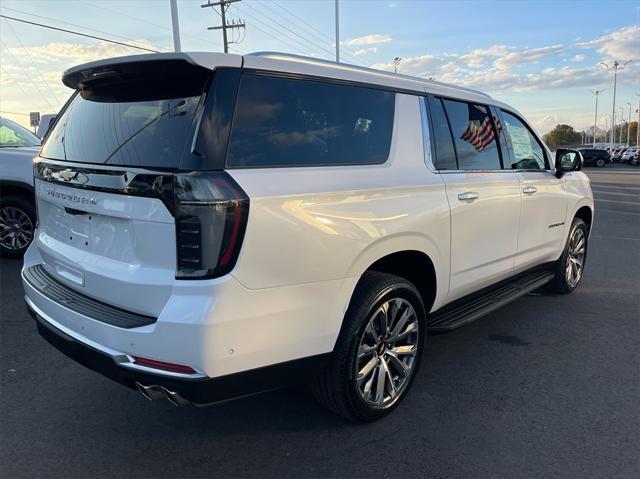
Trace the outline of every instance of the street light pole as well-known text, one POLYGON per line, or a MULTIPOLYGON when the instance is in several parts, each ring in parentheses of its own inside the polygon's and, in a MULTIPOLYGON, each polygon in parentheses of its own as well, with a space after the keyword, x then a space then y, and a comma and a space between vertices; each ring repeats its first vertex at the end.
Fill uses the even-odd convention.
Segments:
POLYGON ((181 52, 181 45, 179 27, 179 22, 177 4, 177 0, 170 0, 171 17, 172 21, 172 26, 174 46, 174 52, 181 52))
POLYGON ((603 64, 607 70, 614 70, 614 84, 613 95, 612 118, 612 130, 610 146, 612 148, 615 141, 615 117, 616 97, 617 75, 617 71, 620 69, 624 69, 624 66, 630 62, 630 60, 626 62, 622 63, 616 60, 615 60, 611 66, 604 62, 601 62, 602 66, 603 64))
POLYGON ((620 108, 621 112, 620 121, 619 143, 622 144, 622 135, 624 120, 624 108, 622 105, 620 108))
POLYGON ((335 0, 335 34, 336 56, 336 62, 339 63, 340 61, 340 51, 339 28, 339 0, 335 0))
POLYGON ((599 95, 605 90, 590 90, 595 97, 595 108, 594 123, 593 142, 593 146, 591 147, 595 148, 596 144, 597 123, 598 107, 598 99, 599 95))
POLYGON ((630 136, 631 116, 631 103, 629 102, 627 102, 627 104, 629 108, 628 120, 627 125, 627 137, 626 146, 629 147, 630 145, 630 136))

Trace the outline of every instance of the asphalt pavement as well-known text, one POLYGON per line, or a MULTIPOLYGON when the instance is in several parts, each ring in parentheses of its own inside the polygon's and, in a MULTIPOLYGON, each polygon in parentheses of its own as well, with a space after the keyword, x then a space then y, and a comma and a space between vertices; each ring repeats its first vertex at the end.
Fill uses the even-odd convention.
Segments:
POLYGON ((588 169, 596 199, 596 215, 584 280, 571 296, 529 295, 474 323, 453 332, 430 337, 421 371, 408 398, 392 416, 371 425, 349 424, 321 408, 304 388, 277 391, 205 409, 190 407, 177 408, 164 401, 149 402, 140 395, 74 363, 41 339, 24 307, 19 279, 20 260, 0 260, 0 476, 9 478, 26 477, 212 477, 467 477, 471 478, 572 477, 640 477, 640 168, 609 166, 601 170, 588 169))

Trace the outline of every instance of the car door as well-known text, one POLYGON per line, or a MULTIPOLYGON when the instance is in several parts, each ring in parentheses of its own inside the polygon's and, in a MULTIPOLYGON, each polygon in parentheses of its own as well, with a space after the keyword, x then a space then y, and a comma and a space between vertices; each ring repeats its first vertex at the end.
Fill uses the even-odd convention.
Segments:
POLYGON ((502 110, 500 114, 506 138, 507 148, 512 170, 516 173, 522 195, 522 204, 518 236, 518 249, 515 265, 516 269, 520 270, 539 263, 556 260, 562 249, 566 229, 565 220, 568 201, 564 186, 564 180, 556 177, 552 168, 548 152, 530 127, 514 113, 502 110))
POLYGON ((503 170, 498 136, 487 106, 453 100, 430 97, 429 101, 435 138, 436 164, 445 185, 451 213, 451 267, 449 300, 453 300, 503 279, 512 273, 517 246, 518 226, 521 196, 518 179, 514 172, 503 170))

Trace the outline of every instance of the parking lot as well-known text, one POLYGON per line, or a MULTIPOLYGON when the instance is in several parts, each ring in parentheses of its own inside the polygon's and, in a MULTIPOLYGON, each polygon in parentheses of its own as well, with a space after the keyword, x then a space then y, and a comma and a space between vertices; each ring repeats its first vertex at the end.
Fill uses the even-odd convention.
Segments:
POLYGON ((596 200, 596 215, 584 280, 576 292, 566 297, 531 294, 476 322, 451 333, 430 337, 422 368, 409 397, 392 416, 370 425, 352 425, 319 407, 306 389, 281 390, 209 408, 175 407, 165 401, 147 402, 141 395, 83 368, 59 353, 38 336, 35 325, 24 308, 19 277, 20 261, 0 260, 0 347, 1 371, 0 404, 0 474, 4 477, 365 477, 534 477, 556 475, 568 477, 637 477, 640 473, 640 204, 640 168, 617 165, 588 170, 596 200))

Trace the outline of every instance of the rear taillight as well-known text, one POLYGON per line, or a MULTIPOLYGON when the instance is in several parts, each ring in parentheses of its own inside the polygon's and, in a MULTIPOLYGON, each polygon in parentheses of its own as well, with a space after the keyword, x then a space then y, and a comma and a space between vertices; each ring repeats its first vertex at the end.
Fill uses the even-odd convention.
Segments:
POLYGON ((235 265, 243 239, 249 211, 249 198, 226 172, 198 172, 180 173, 175 175, 175 206, 177 253, 177 267, 176 278, 181 279, 206 279, 221 276, 231 271, 235 265))

